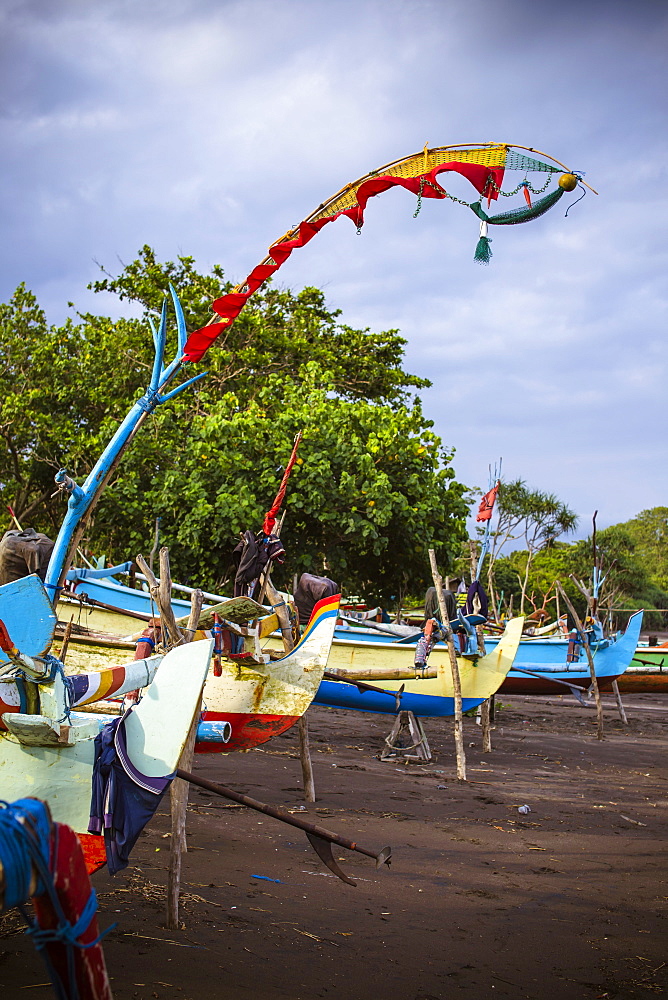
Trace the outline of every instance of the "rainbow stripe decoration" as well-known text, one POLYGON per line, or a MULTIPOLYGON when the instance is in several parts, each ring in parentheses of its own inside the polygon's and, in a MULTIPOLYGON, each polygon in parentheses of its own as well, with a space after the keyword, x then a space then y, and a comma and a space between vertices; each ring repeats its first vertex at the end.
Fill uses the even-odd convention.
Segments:
MULTIPOLYGON (((332 619, 337 620, 340 601, 340 593, 317 602, 312 611, 310 619, 300 640, 290 652, 286 654, 284 658, 291 657, 302 648, 323 622, 328 619, 332 619)), ((275 660, 274 664, 279 663, 281 660, 275 660)))
POLYGON ((469 207, 480 219, 480 236, 475 258, 486 264, 491 256, 486 225, 508 225, 521 223, 542 215, 567 192, 579 185, 581 178, 556 160, 549 164, 519 150, 546 156, 531 148, 494 143, 429 148, 390 163, 345 186, 298 225, 270 245, 268 254, 233 291, 214 301, 211 307, 220 319, 191 333, 185 345, 183 361, 198 362, 218 336, 234 322, 248 300, 289 258, 294 249, 303 247, 326 225, 343 216, 350 218, 359 232, 364 222, 364 212, 369 199, 397 185, 418 196, 417 216, 424 198, 449 199, 469 207), (466 178, 478 192, 479 198, 470 204, 450 194, 436 179, 444 173, 456 173, 466 178), (524 206, 492 217, 487 214, 481 203, 486 198, 487 208, 501 196, 510 197, 521 193, 524 206), (502 187, 507 169, 522 171, 523 178, 513 191, 503 191, 502 187), (530 194, 541 194, 549 185, 553 175, 564 171, 558 186, 533 205, 530 194), (545 174, 548 179, 537 188, 527 178, 529 173, 545 174))

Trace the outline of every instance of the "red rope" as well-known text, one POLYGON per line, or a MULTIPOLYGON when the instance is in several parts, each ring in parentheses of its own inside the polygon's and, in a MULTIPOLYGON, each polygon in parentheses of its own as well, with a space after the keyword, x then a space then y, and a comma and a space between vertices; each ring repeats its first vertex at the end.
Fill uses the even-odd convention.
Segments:
POLYGON ((293 467, 295 463, 298 449, 304 433, 300 430, 296 437, 290 459, 287 465, 277 494, 270 510, 266 513, 262 529, 265 535, 271 535, 276 521, 276 516, 279 511, 285 496, 287 488, 287 484, 293 467))

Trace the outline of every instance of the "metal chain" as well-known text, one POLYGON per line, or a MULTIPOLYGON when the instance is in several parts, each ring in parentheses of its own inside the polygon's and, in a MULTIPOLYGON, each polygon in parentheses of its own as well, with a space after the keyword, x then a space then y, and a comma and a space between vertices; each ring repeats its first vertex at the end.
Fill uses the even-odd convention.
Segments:
MULTIPOLYGON (((495 190, 497 194, 506 197, 512 197, 521 191, 523 187, 527 187, 533 194, 537 195, 543 193, 549 185, 552 177, 552 172, 550 172, 544 184, 540 188, 536 188, 526 179, 511 191, 503 191, 490 173, 488 180, 488 184, 495 190)), ((425 184, 428 184, 433 190, 453 201, 466 207, 470 207, 470 203, 464 200, 450 194, 442 188, 437 186, 424 176, 420 176, 420 183, 417 198, 417 206, 412 218, 417 218, 421 210, 422 206, 423 192, 425 184)), ((357 231, 359 236, 361 230, 360 226, 357 231)))

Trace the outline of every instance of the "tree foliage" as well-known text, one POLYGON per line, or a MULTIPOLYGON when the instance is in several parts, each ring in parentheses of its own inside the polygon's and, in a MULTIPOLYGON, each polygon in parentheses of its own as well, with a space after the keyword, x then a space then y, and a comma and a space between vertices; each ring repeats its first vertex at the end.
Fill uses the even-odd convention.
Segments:
MULTIPOLYGON (((597 554, 604 578, 599 598, 599 607, 602 618, 608 617, 613 624, 623 625, 628 617, 628 612, 620 613, 618 609, 647 609, 645 622, 648 627, 659 628, 665 623, 661 616, 651 614, 651 609, 668 608, 668 592, 657 585, 650 571, 651 566, 627 529, 629 522, 598 531, 596 536, 597 554)), ((557 602, 554 590, 554 580, 560 580, 580 615, 586 614, 586 600, 572 579, 572 575, 590 591, 593 562, 593 543, 590 537, 570 544, 559 541, 538 551, 532 561, 526 590, 527 610, 546 608, 554 613, 557 602)), ((516 612, 520 603, 527 558, 527 550, 517 550, 497 558, 494 574, 497 595, 503 595, 502 605, 507 612, 511 604, 516 612)))
MULTIPOLYGON (((87 531, 90 550, 118 562, 150 547, 155 516, 161 517, 161 538, 170 548, 174 576, 209 589, 221 589, 229 572, 231 551, 242 529, 259 527, 276 491, 297 430, 304 429, 304 438, 288 492, 285 535, 289 556, 282 573, 284 584, 303 569, 332 576, 347 590, 386 600, 409 589, 422 590, 429 580, 428 547, 435 547, 446 571, 464 534, 465 489, 455 481, 450 458, 411 393, 429 383, 402 370, 404 339, 394 330, 377 333, 345 326, 317 288, 294 293, 270 287, 256 297, 206 357, 207 380, 158 411, 141 428, 96 509, 87 531)), ((0 306, 0 430, 8 448, 0 460, 0 500, 13 505, 20 520, 53 534, 62 518, 62 503, 51 498, 54 470, 64 466, 80 481, 88 472, 123 415, 147 384, 152 362, 152 344, 145 318, 157 314, 170 281, 181 298, 189 329, 206 324, 213 300, 230 289, 220 268, 199 275, 190 256, 162 264, 148 246, 117 276, 106 274, 91 287, 141 305, 145 319, 118 319, 81 312, 60 327, 49 326, 33 295, 21 285, 8 304, 0 306)))
POLYGON ((577 526, 578 516, 554 494, 529 488, 523 479, 519 479, 509 482, 501 482, 497 498, 497 528, 491 534, 492 541, 487 567, 488 586, 493 599, 496 592, 495 581, 495 565, 501 551, 508 542, 523 537, 525 544, 523 566, 519 576, 520 584, 519 612, 524 613, 531 566, 537 552, 542 549, 553 545, 560 536, 573 530, 577 526))

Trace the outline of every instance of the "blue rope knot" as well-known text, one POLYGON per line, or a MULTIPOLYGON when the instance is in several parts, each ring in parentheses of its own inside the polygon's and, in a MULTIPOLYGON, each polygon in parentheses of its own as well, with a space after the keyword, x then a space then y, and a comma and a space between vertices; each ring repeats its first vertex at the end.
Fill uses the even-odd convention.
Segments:
POLYGON ((153 638, 144 636, 135 641, 135 645, 138 645, 140 643, 147 643, 153 651, 156 644, 153 638))
POLYGON ((82 950, 86 950, 96 945, 112 930, 116 927, 117 923, 111 925, 97 936, 93 941, 86 944, 79 942, 78 938, 82 936, 88 928, 97 911, 97 898, 95 889, 91 887, 91 892, 80 916, 75 924, 71 924, 63 917, 57 927, 49 929, 40 927, 33 923, 27 928, 26 933, 31 936, 37 949, 41 951, 49 944, 56 943, 61 943, 69 947, 76 947, 82 950))
POLYGON ((148 414, 152 413, 156 408, 163 401, 157 389, 149 388, 141 398, 137 400, 137 405, 148 414))

